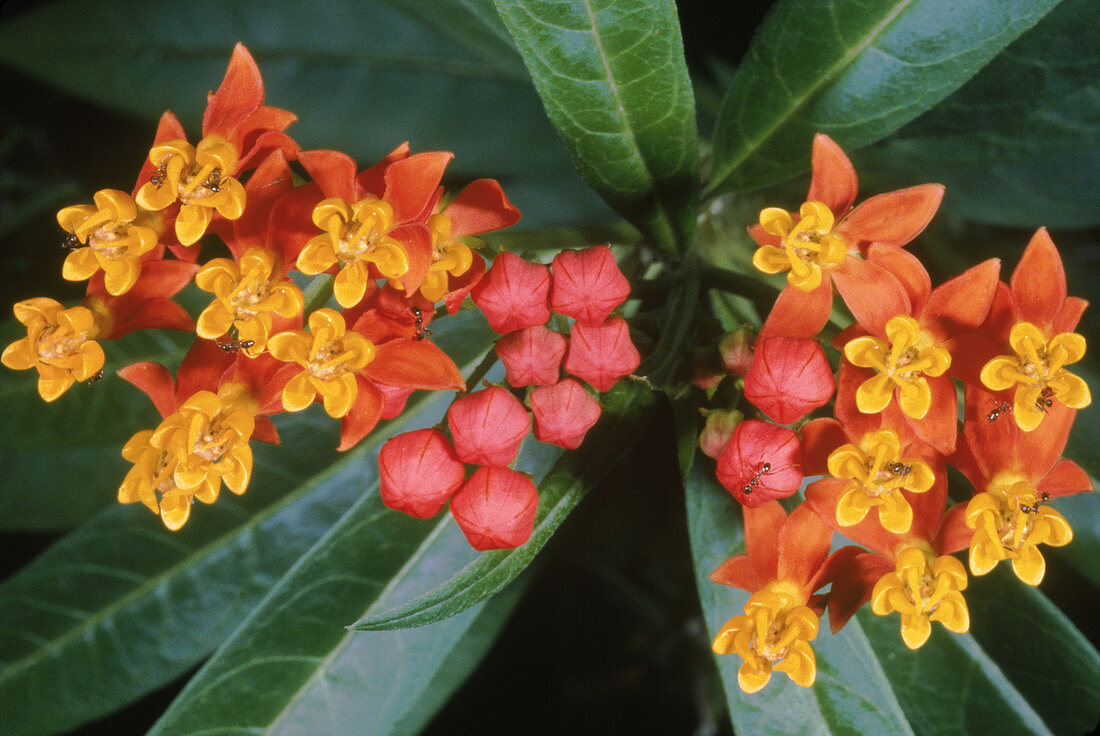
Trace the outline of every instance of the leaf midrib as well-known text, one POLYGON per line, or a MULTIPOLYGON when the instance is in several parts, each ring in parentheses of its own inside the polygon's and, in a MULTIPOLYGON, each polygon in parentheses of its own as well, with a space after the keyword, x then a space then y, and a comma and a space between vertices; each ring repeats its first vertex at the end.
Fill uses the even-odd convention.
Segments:
POLYGON ((728 162, 724 167, 720 176, 713 176, 707 187, 708 194, 725 181, 734 170, 757 150, 763 142, 770 138, 800 110, 820 89, 834 81, 852 62, 878 39, 890 24, 916 0, 901 0, 890 14, 872 28, 834 64, 825 71, 788 109, 787 114, 774 117, 771 124, 763 129, 759 135, 753 138, 740 137, 747 145, 743 145, 740 156, 728 162))

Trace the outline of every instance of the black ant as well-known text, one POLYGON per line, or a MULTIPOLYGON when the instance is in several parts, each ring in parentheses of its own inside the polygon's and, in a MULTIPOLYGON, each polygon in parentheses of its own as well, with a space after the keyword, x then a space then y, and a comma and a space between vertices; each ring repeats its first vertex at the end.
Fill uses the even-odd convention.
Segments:
POLYGON ((166 164, 167 158, 159 165, 156 171, 150 178, 149 182, 158 188, 159 188, 166 182, 167 176, 166 164))
POLYGON ((1037 500, 1030 506, 1026 504, 1019 504, 1020 509, 1024 514, 1038 513, 1041 506, 1050 502, 1050 495, 1046 492, 1042 492, 1037 500))
POLYGON ((894 462, 887 465, 886 468, 889 472, 896 476, 904 476, 909 475, 912 471, 912 466, 898 462, 894 462))
POLYGON ((751 494, 753 490, 761 480, 761 476, 771 470, 771 464, 768 462, 764 462, 760 468, 742 489, 743 493, 747 494, 751 494))
POLYGON ((220 192, 221 174, 219 170, 215 169, 209 175, 203 183, 204 186, 210 191, 214 193, 220 192))
POLYGON ((255 341, 251 340, 239 340, 239 333, 235 324, 232 324, 224 337, 228 339, 216 338, 214 343, 225 352, 237 352, 241 350, 247 350, 253 347, 255 341))
POLYGON ((1006 414, 1011 408, 1010 403, 1006 401, 1001 403, 988 413, 987 418, 988 421, 996 421, 1002 414, 1006 414))
POLYGON ((424 326, 423 313, 419 306, 414 305, 409 308, 415 318, 415 327, 416 331, 415 338, 417 340, 423 340, 424 338, 433 335, 432 331, 424 326))
POLYGON ((87 386, 92 386, 104 377, 104 373, 103 369, 100 369, 91 376, 86 382, 87 386))
POLYGON ((1035 407, 1041 412, 1045 413, 1053 404, 1053 390, 1049 386, 1044 388, 1035 402, 1035 407))
POLYGON ((79 238, 74 232, 68 232, 61 244, 62 249, 71 251, 78 249, 84 245, 79 238))

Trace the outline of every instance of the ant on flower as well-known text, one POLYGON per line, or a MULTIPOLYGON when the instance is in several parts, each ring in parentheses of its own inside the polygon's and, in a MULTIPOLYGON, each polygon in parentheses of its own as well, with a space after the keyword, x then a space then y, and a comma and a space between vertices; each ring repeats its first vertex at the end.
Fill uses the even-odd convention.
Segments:
POLYGON ((415 321, 415 327, 416 331, 415 338, 417 340, 421 340, 433 334, 430 329, 425 328, 423 318, 423 313, 420 307, 416 305, 412 305, 410 310, 414 317, 415 321))
POLYGON ((1045 413, 1047 409, 1051 408, 1053 404, 1053 391, 1049 386, 1044 388, 1035 402, 1035 407, 1041 412, 1045 413))
POLYGON ((255 343, 251 340, 239 340, 239 333, 235 324, 232 324, 226 333, 224 341, 221 337, 215 339, 215 344, 225 352, 237 352, 250 349, 255 343))
POLYGON ((1035 501, 1033 505, 1029 505, 1021 503, 1019 507, 1022 512, 1026 514, 1038 513, 1041 506, 1050 502, 1050 495, 1046 492, 1042 492, 1039 498, 1035 501))
POLYGON ((761 467, 748 482, 747 484, 742 487, 742 492, 746 494, 751 494, 753 490, 759 483, 763 474, 768 472, 771 470, 771 466, 770 462, 764 462, 761 467))
POLYGON ((909 475, 912 471, 912 466, 904 464, 900 462, 894 462, 887 465, 886 468, 889 472, 895 476, 904 476, 909 475))
POLYGON ((61 248, 68 251, 72 251, 78 249, 83 246, 83 244, 75 233, 75 231, 67 232, 65 237, 61 244, 61 248))
POLYGON ((1001 414, 1007 413, 1011 407, 1008 401, 1004 401, 990 411, 986 418, 991 422, 997 420, 1001 414))

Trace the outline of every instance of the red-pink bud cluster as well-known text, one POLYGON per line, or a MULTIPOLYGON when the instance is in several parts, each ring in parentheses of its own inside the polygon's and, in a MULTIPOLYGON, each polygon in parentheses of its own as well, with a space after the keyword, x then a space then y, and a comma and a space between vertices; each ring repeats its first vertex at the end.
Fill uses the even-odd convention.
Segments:
POLYGON ((472 546, 480 550, 517 547, 532 535, 538 497, 531 477, 510 468, 533 425, 537 440, 575 450, 600 417, 600 403, 577 379, 561 376, 562 369, 602 392, 639 366, 640 358, 625 321, 612 313, 629 296, 629 285, 606 246, 559 253, 551 267, 530 262, 510 253, 502 253, 470 293, 476 305, 484 312, 493 331, 503 334, 494 350, 505 366, 507 383, 515 389, 528 389, 527 400, 532 417, 516 395, 497 385, 458 398, 449 409, 446 422, 451 441, 439 430, 419 430, 390 439, 380 454, 382 499, 388 506, 424 518, 435 515, 449 499, 451 512, 472 546), (569 338, 547 326, 552 310, 574 320, 569 338))

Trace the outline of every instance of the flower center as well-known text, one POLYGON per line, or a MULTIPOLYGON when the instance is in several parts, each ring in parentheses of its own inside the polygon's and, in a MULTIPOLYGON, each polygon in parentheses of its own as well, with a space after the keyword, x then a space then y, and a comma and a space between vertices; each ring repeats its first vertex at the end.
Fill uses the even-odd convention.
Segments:
POLYGON ((859 445, 847 444, 832 452, 827 461, 829 471, 834 477, 850 479, 837 502, 836 519, 841 526, 850 526, 861 522, 872 507, 877 507, 879 519, 885 529, 900 534, 908 532, 912 524, 912 509, 901 490, 920 493, 930 490, 936 478, 931 468, 920 459, 901 457, 900 437, 891 430, 885 429, 868 433, 862 438, 859 445))
POLYGON ((1010 333, 1009 342, 1014 354, 997 356, 986 363, 981 372, 981 382, 994 391, 1004 390, 1016 386, 1013 411, 1017 424, 1026 431, 1035 430, 1056 400, 1074 409, 1084 408, 1092 402, 1087 384, 1078 376, 1064 369, 1065 365, 1074 363, 1082 359, 1087 348, 1084 337, 1076 333, 1061 333, 1048 340, 1037 326, 1024 321, 1014 325, 1010 333))
POLYGON ((788 283, 804 291, 812 291, 822 282, 822 269, 829 269, 841 263, 847 255, 847 245, 842 239, 833 234, 834 216, 827 206, 820 202, 812 201, 802 204, 797 221, 792 214, 779 208, 767 208, 760 213, 760 225, 765 232, 782 239, 782 247, 763 246, 754 253, 753 263, 758 269, 767 273, 777 273, 789 270, 788 283))
POLYGON ((855 338, 844 346, 845 357, 854 365, 875 370, 876 375, 864 382, 857 390, 856 403, 862 413, 875 413, 885 410, 896 391, 902 412, 916 419, 924 418, 931 406, 931 389, 925 377, 937 377, 943 375, 951 365, 951 356, 947 350, 935 344, 932 337, 921 331, 916 319, 907 315, 899 315, 890 319, 885 328, 888 341, 869 336, 855 338))

